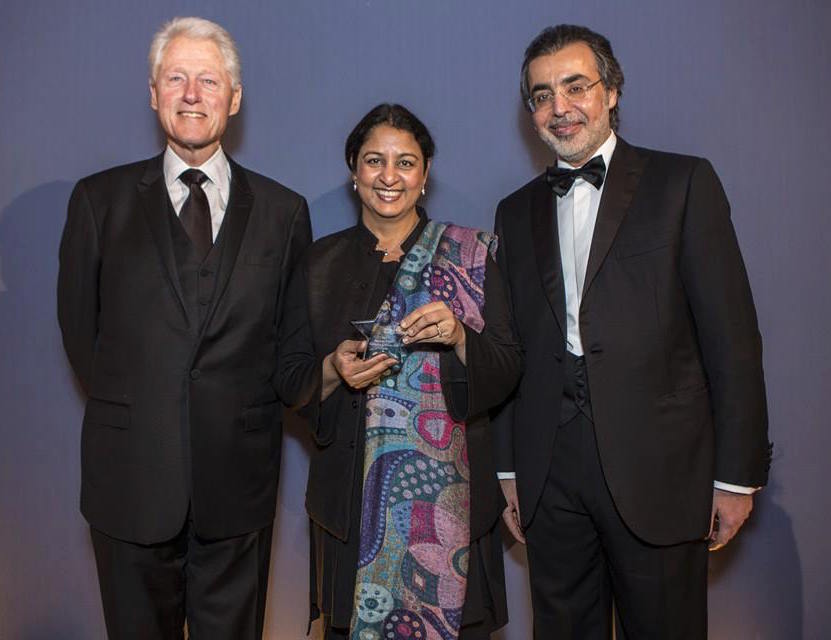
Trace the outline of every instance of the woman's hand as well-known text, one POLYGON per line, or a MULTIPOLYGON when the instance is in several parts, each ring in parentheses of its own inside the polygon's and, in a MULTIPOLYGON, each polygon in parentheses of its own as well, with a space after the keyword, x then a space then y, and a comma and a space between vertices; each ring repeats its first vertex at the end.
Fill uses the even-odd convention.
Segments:
POLYGON ((343 340, 334 351, 323 359, 323 378, 321 394, 321 400, 325 400, 342 381, 348 386, 354 389, 362 389, 369 386, 395 364, 397 360, 386 354, 378 354, 366 360, 361 357, 367 346, 367 341, 343 340))
POLYGON ((403 318, 399 325, 404 335, 402 342, 407 345, 418 343, 425 343, 440 344, 453 347, 462 364, 466 364, 466 353, 465 349, 466 335, 463 325, 456 317, 448 306, 442 302, 438 301, 422 305, 403 318))

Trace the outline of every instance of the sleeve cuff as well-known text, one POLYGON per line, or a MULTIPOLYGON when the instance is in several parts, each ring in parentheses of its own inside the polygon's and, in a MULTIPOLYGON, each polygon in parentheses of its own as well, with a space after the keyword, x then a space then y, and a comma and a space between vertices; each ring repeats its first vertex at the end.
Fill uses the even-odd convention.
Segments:
POLYGON ((497 478, 500 480, 513 479, 517 478, 515 472, 497 472, 497 478))
POLYGON ((718 481, 714 481, 714 488, 729 492, 749 495, 754 493, 762 487, 749 487, 731 484, 718 481))

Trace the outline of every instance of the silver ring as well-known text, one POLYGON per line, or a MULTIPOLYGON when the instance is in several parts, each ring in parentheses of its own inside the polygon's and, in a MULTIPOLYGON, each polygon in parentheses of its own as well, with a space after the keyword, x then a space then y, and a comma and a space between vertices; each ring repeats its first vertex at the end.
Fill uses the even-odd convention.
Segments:
POLYGON ((444 335, 440 327, 440 323, 435 323, 435 325, 437 332, 437 337, 444 337, 444 335))

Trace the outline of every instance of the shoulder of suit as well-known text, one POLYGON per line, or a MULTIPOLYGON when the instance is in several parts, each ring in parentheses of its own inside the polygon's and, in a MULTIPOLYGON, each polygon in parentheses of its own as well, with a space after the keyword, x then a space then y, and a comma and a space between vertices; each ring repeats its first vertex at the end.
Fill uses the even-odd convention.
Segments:
MULTIPOLYGON (((697 156, 654 149, 627 144, 628 150, 633 153, 641 156, 648 162, 647 171, 650 167, 661 167, 667 170, 676 170, 689 171, 701 163, 708 163, 707 159, 697 156)), ((612 157, 612 164, 615 160, 615 156, 612 157)))
POLYGON ((528 182, 505 197, 500 201, 499 206, 515 206, 525 202, 537 190, 541 188, 545 189, 549 188, 545 181, 545 172, 538 175, 528 182))
POLYGON ((79 180, 77 184, 82 184, 97 191, 113 190, 117 190, 125 183, 135 183, 139 181, 145 173, 149 165, 157 161, 161 168, 161 160, 159 155, 155 157, 112 167, 89 175, 79 180))
POLYGON ((247 181, 254 192, 266 192, 286 198, 291 199, 300 199, 304 198, 300 194, 286 186, 276 180, 241 166, 238 163, 236 166, 243 172, 247 181))
POLYGON ((332 264, 333 261, 337 262, 340 257, 351 255, 354 248, 353 241, 355 237, 356 227, 350 227, 340 231, 324 236, 314 241, 304 252, 302 260, 305 270, 310 271, 323 265, 332 264))
POLYGON ((357 227, 353 226, 324 236, 314 241, 310 247, 309 252, 313 255, 317 255, 329 252, 351 243, 356 236, 357 232, 357 227))

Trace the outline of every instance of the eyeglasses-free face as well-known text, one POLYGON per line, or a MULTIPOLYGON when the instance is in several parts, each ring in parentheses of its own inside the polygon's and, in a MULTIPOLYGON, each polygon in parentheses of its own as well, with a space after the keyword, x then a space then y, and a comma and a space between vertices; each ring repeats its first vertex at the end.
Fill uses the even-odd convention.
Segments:
POLYGON ((368 225, 381 220, 392 221, 416 215, 415 206, 427 179, 429 161, 426 167, 421 148, 411 132, 380 123, 372 129, 358 153, 353 179, 362 205, 362 216, 368 225))

